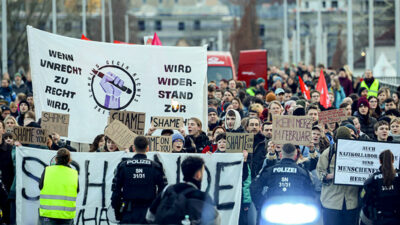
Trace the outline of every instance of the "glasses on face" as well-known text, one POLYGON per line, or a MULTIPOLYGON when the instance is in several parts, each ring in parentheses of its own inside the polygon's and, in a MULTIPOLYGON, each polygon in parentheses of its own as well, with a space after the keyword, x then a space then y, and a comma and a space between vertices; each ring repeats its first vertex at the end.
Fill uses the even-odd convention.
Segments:
POLYGON ((10 137, 5 137, 5 140, 9 140, 8 139, 12 140, 14 138, 10 137))
POLYGON ((377 103, 377 100, 372 100, 370 101, 368 102, 370 103, 377 103))

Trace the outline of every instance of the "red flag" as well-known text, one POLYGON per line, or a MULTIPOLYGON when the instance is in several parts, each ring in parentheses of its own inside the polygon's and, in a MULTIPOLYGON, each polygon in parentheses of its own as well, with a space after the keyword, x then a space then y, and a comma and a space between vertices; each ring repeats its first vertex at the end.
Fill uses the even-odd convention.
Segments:
POLYGON ((316 88, 316 90, 320 92, 320 104, 327 109, 328 108, 331 106, 331 103, 329 98, 327 86, 323 71, 322 68, 321 70, 318 82, 316 88))
POLYGON ((303 93, 305 98, 308 100, 310 100, 311 96, 310 98, 310 91, 309 89, 305 84, 300 76, 298 76, 300 85, 301 92, 303 93))
POLYGON ((162 44, 159 38, 158 37, 157 33, 154 33, 153 40, 152 41, 152 45, 157 45, 162 46, 162 44))
POLYGON ((89 39, 83 34, 82 33, 81 39, 84 40, 91 40, 89 39))

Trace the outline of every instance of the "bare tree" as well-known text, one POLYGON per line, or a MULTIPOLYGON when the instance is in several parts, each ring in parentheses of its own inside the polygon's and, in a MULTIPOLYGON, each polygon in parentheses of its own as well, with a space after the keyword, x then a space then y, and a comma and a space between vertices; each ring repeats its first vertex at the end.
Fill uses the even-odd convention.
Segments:
POLYGON ((256 49, 260 47, 259 30, 257 19, 256 10, 256 0, 249 0, 247 1, 241 1, 243 2, 238 1, 239 5, 240 3, 244 9, 244 12, 240 22, 240 26, 237 25, 237 21, 235 18, 234 24, 233 31, 230 38, 231 48, 230 50, 235 64, 238 65, 239 55, 241 50, 245 50, 256 49))

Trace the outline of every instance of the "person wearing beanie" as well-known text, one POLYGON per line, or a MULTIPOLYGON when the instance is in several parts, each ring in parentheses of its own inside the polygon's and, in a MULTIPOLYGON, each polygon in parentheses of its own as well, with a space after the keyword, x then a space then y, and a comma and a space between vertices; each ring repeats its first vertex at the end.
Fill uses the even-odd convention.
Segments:
POLYGON ((305 110, 303 107, 300 107, 296 108, 293 112, 293 116, 304 116, 306 115, 305 110))
POLYGON ((364 97, 360 97, 357 103, 358 112, 357 110, 354 114, 359 120, 361 127, 361 131, 371 138, 375 136, 374 133, 374 126, 377 121, 374 117, 371 117, 369 112, 370 108, 369 101, 364 97))
POLYGON ((16 94, 17 96, 20 93, 24 93, 26 96, 29 92, 29 90, 26 84, 22 80, 22 74, 17 72, 14 76, 14 81, 12 85, 12 89, 16 94))
POLYGON ((184 147, 185 142, 185 138, 179 133, 176 133, 172 135, 172 153, 184 153, 186 152, 183 147, 184 147))
POLYGON ((354 135, 355 138, 353 139, 358 139, 358 135, 359 137, 357 130, 354 125, 353 125, 349 123, 348 123, 344 126, 350 129, 352 137, 354 135))
POLYGON ((296 105, 299 105, 303 107, 304 108, 308 107, 307 106, 306 102, 307 101, 303 100, 300 99, 296 101, 296 105))
POLYGON ((25 100, 23 100, 19 103, 18 108, 19 116, 16 118, 19 125, 19 126, 23 126, 24 125, 23 123, 26 112, 28 112, 30 110, 30 106, 28 102, 25 100))
POLYGON ((272 92, 271 92, 267 94, 266 97, 266 103, 268 104, 273 101, 276 100, 276 95, 272 92))
POLYGON ((264 87, 265 85, 265 79, 264 79, 260 77, 260 78, 257 79, 257 86, 256 86, 258 91, 261 92, 261 93, 264 97, 266 95, 266 91, 264 87))
POLYGON ((257 80, 255 79, 251 79, 250 82, 250 87, 246 89, 246 93, 251 96, 255 96, 255 92, 257 91, 257 80))
POLYGON ((323 151, 317 164, 317 176, 323 183, 320 198, 322 206, 322 213, 324 225, 350 225, 357 224, 359 216, 358 205, 358 198, 359 188, 358 186, 340 185, 333 184, 335 165, 336 144, 338 139, 352 139, 351 133, 349 128, 342 126, 337 129, 335 137, 335 144, 331 145, 327 150, 323 151))
POLYGON ((220 121, 219 119, 217 110, 214 108, 210 108, 212 107, 208 108, 208 129, 211 131, 216 127, 220 125, 220 121))
POLYGON ((364 97, 367 98, 368 94, 368 89, 364 87, 360 87, 359 92, 358 90, 358 94, 360 97, 364 97))

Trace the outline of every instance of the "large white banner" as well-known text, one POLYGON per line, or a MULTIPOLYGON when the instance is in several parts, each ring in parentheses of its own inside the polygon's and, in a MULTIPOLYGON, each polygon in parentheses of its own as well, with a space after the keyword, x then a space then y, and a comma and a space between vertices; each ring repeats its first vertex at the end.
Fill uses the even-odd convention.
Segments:
MULTIPOLYGON (((196 117, 203 121, 203 128, 207 128, 207 119, 204 107, 206 103, 206 78, 207 70, 206 47, 174 47, 113 44, 69 38, 38 30, 28 26, 28 36, 29 52, 36 114, 38 119, 43 111, 70 114, 69 135, 68 140, 84 143, 91 143, 96 135, 103 133, 106 125, 110 110, 122 110, 146 113, 145 129, 150 128, 150 117, 155 116, 165 116, 189 118, 196 117)), ((134 118, 124 118, 131 123, 140 123, 134 118)))
MULTIPOLYGON (((164 169, 169 184, 174 184, 182 181, 183 176, 180 169, 181 162, 188 156, 193 155, 201 157, 205 160, 206 171, 205 171, 202 183, 202 190, 208 192, 216 204, 221 217, 222 224, 237 225, 239 220, 241 198, 243 155, 240 153, 212 154, 214 155, 202 154, 147 153, 148 158, 153 159, 158 158, 164 169)), ((107 213, 107 209, 110 204, 112 180, 114 176, 114 171, 118 164, 124 158, 132 157, 134 153, 116 152, 111 153, 72 153, 73 167, 78 170, 80 191, 77 198, 77 212, 75 220, 75 225, 113 224, 108 220, 107 213)), ((17 149, 16 159, 17 198, 17 224, 22 225, 36 225, 38 216, 39 196, 40 191, 38 185, 39 180, 44 169, 50 162, 55 155, 56 151, 34 149, 34 148, 21 147, 17 149)))
POLYGON ((377 142, 367 141, 349 140, 339 139, 338 141, 336 154, 334 184, 355 185, 362 186, 365 180, 369 178, 374 173, 379 171, 380 164, 379 159, 379 154, 385 150, 389 150, 393 153, 395 158, 394 163, 395 168, 399 169, 400 143, 377 142))

